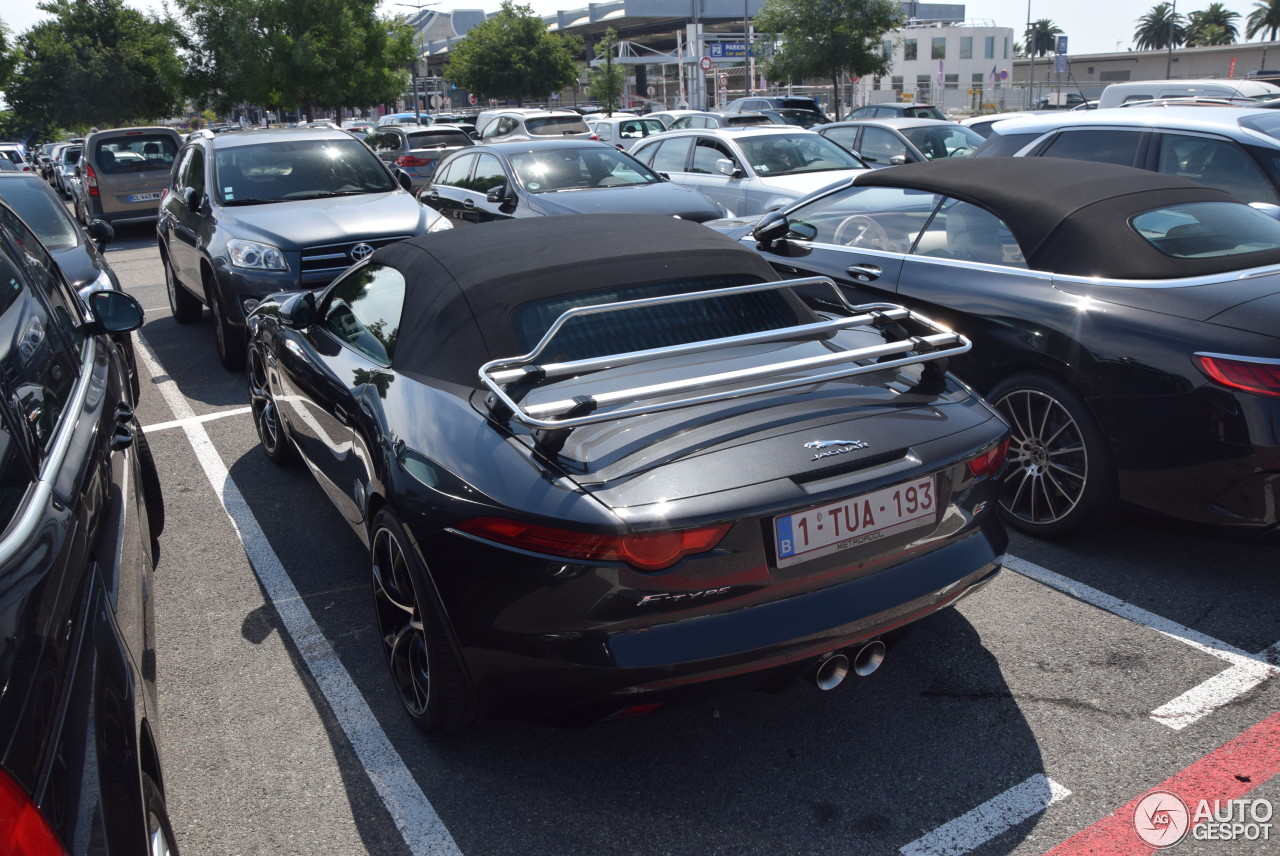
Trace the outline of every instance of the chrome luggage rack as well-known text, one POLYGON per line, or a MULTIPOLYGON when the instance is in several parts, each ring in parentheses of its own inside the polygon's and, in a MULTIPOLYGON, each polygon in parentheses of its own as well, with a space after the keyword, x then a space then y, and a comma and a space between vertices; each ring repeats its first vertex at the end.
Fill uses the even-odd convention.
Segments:
MULTIPOLYGON (((558 432, 580 426, 807 385, 914 364, 941 361, 971 350, 969 339, 907 308, 887 303, 850 305, 834 281, 825 277, 809 277, 572 308, 561 314, 529 354, 486 362, 479 370, 480 380, 491 393, 487 400, 492 417, 503 423, 511 418, 532 428, 558 432), (558 332, 573 318, 664 304, 680 303, 770 290, 829 285, 849 316, 752 333, 571 361, 540 364, 538 360, 558 332), (520 399, 542 382, 670 357, 701 353, 729 347, 794 339, 817 339, 838 331, 861 326, 875 326, 887 340, 884 344, 774 363, 769 365, 698 375, 671 381, 523 406, 520 399), (760 384, 659 401, 654 399, 752 380, 767 380, 760 384), (901 324, 908 320, 936 332, 923 336, 910 335, 901 324), (769 381, 772 376, 838 366, 828 371, 769 381), (629 403, 636 406, 600 411, 629 403)), ((945 361, 935 366, 944 373, 945 361)))

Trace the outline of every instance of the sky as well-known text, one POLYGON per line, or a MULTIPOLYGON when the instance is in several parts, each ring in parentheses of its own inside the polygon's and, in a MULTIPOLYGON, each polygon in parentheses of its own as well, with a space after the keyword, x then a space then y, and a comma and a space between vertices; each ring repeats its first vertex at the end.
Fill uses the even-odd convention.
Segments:
MULTIPOLYGON (((1071 4, 1045 0, 978 0, 965 4, 967 17, 971 20, 991 21, 997 26, 1012 27, 1019 41, 1027 21, 1029 8, 1031 19, 1050 18, 1069 38, 1069 53, 1074 54, 1097 53, 1124 50, 1131 45, 1137 19, 1156 5, 1157 0, 1077 0, 1071 4)), ((0 17, 8 26, 11 33, 20 33, 47 15, 35 7, 33 0, 9 2, 0 17)), ((584 8, 587 0, 525 0, 538 14, 549 15, 560 9, 584 8)), ((443 0, 434 7, 444 10, 463 8, 496 11, 501 0, 443 0)), ((1236 24, 1243 38, 1245 20, 1254 3, 1244 0, 1226 0, 1224 6, 1242 15, 1236 24)), ((144 10, 159 11, 164 0, 126 0, 126 4, 144 10)), ((1181 13, 1206 8, 1211 0, 1183 0, 1181 13)), ((383 2, 383 13, 407 12, 408 8, 402 4, 383 2)))

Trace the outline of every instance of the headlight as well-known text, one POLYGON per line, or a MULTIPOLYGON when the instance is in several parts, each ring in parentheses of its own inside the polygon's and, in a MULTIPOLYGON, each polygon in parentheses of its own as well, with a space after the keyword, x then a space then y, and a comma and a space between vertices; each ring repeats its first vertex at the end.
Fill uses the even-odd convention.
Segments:
POLYGON ((428 228, 428 233, 431 233, 445 230, 452 229, 452 223, 450 219, 442 215, 438 215, 428 228))
POLYGON ((92 283, 82 286, 77 290, 87 301, 88 295, 96 291, 113 290, 114 286, 111 280, 105 271, 100 271, 98 276, 92 283))
POLYGON ((266 270, 288 270, 282 251, 275 246, 244 240, 230 240, 227 245, 232 265, 242 268, 266 270))

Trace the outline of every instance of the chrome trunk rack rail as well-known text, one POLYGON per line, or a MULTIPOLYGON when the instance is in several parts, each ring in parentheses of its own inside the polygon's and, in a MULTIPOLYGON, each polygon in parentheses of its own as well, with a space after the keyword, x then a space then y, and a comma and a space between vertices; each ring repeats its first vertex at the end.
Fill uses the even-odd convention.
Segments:
POLYGON ((971 349, 970 340, 904 307, 886 303, 851 305, 834 281, 824 276, 762 283, 572 308, 561 314, 529 354, 490 361, 479 369, 480 380, 491 393, 488 401, 491 414, 501 422, 511 418, 532 428, 553 431, 796 387, 915 364, 946 360, 971 349), (564 362, 541 363, 537 362, 559 331, 574 318, 665 304, 681 303, 763 291, 830 285, 848 316, 758 332, 564 362), (738 346, 790 340, 820 339, 842 330, 867 326, 876 327, 886 339, 886 343, 741 369, 697 374, 686 378, 524 406, 520 401, 529 390, 546 381, 673 357, 738 346), (906 320, 933 332, 923 336, 910 335, 901 324, 906 320), (752 381, 762 383, 709 392, 702 390, 752 381))

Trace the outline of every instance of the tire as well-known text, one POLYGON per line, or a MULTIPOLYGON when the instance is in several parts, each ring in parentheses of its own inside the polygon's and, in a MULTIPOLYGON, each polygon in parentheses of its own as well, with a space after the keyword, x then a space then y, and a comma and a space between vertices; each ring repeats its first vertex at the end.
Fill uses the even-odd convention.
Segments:
POLYGON ((375 518, 370 542, 371 580, 376 622, 393 683, 410 718, 419 729, 430 734, 453 733, 467 729, 476 720, 476 708, 459 658, 443 622, 443 616, 426 569, 408 542, 401 523, 388 509, 382 509, 375 518))
POLYGON ((1058 538, 1080 530, 1101 513, 1112 509, 1116 503, 1117 479, 1107 439, 1080 395, 1063 382, 1045 375, 1026 373, 1009 377, 995 385, 986 397, 1011 426, 1011 439, 1000 504, 1001 515, 1007 524, 1024 533, 1039 538, 1058 538))
POLYGON ((179 856, 176 839, 172 828, 163 794, 158 786, 148 774, 142 773, 142 779, 147 828, 147 856, 179 856))
POLYGON ((264 358, 258 348, 250 348, 247 359, 248 367, 247 375, 249 396, 254 423, 263 449, 270 461, 279 466, 293 465, 299 458, 297 450, 287 435, 287 429, 282 420, 270 386, 264 358))
POLYGON ((216 286, 206 275, 205 282, 205 293, 212 318, 214 339, 219 361, 228 372, 239 372, 245 368, 247 337, 245 328, 231 323, 226 317, 225 312, 218 295, 216 286))
POLYGON ((178 324, 189 324, 197 322, 201 319, 203 307, 199 300, 182 286, 177 278, 167 253, 162 251, 161 258, 165 276, 167 294, 172 316, 178 324))
POLYGON ((139 459, 144 502, 152 540, 157 540, 161 535, 165 526, 165 508, 161 481, 147 439, 140 425, 134 428, 135 446, 139 459))

